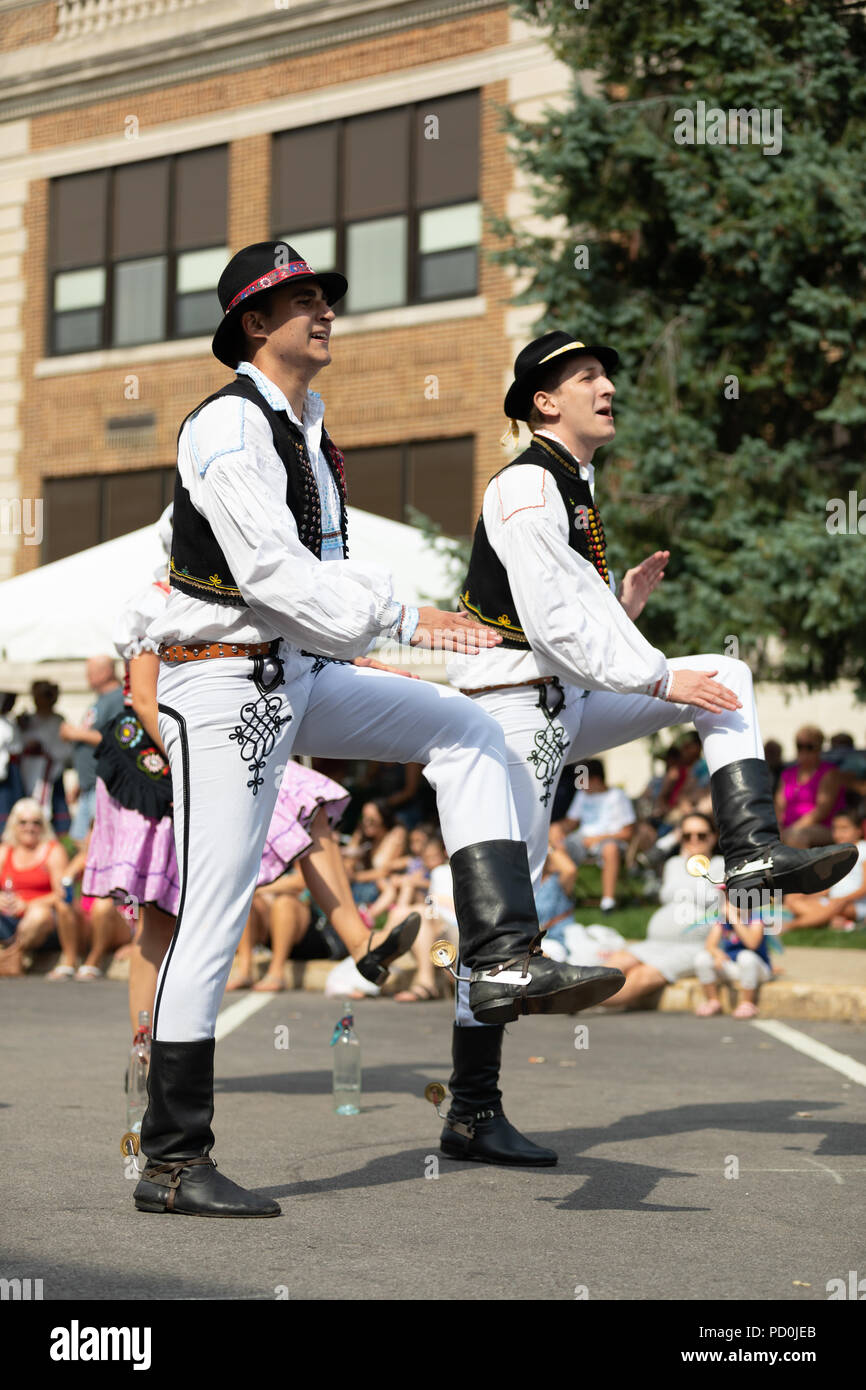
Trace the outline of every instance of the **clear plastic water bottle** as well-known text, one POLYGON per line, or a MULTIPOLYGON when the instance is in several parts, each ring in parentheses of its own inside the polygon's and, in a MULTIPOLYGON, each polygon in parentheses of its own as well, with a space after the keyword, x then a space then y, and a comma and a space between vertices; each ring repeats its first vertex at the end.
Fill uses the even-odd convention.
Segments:
POLYGON ((127 1110, 127 1130, 140 1133, 142 1120, 148 1104, 147 1081, 151 1052, 151 1038, 149 1013, 142 1010, 139 1014, 139 1024, 130 1054, 126 1078, 127 1110))
POLYGON ((340 1115, 356 1115, 360 1113, 361 1088, 361 1050, 359 1040, 353 1030, 354 1019, 348 1003, 345 1003, 343 1015, 335 1026, 330 1045, 334 1048, 333 1061, 333 1094, 335 1112, 340 1115))

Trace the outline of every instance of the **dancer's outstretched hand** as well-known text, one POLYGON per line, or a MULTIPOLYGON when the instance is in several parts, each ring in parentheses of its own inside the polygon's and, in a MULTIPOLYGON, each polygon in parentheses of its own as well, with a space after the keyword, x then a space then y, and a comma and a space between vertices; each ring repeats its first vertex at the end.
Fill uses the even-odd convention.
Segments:
POLYGON ((455 651, 466 654, 474 654, 483 649, 501 644, 501 635, 489 628, 475 622, 463 614, 443 611, 432 607, 422 607, 419 611, 419 621, 409 645, 441 650, 455 651))
POLYGON ((624 574, 620 587, 619 599, 628 616, 634 621, 641 613, 649 597, 662 581, 666 565, 670 556, 670 551, 658 551, 624 574))
POLYGON ((717 671, 702 672, 684 669, 673 671, 671 687, 666 697, 668 702, 696 706, 714 713, 738 709, 742 707, 735 693, 720 683, 711 678, 716 675, 717 671))

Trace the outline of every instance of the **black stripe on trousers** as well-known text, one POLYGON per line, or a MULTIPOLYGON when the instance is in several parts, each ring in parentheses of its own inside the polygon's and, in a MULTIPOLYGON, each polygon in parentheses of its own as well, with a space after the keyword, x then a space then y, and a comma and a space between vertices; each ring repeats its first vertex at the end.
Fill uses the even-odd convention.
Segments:
MULTIPOLYGON (((167 705, 158 702, 158 711, 174 719, 178 725, 181 743, 182 788, 184 824, 181 872, 181 891, 176 918, 175 928, 164 965, 162 976, 154 1007, 154 1015, 151 1032, 153 1039, 157 1041, 157 1023, 161 996, 174 948, 178 939, 186 897, 188 877, 190 810, 190 792, 191 788, 189 750, 186 720, 180 713, 167 705)), ((173 800, 177 802, 178 792, 177 783, 173 781, 173 800)))

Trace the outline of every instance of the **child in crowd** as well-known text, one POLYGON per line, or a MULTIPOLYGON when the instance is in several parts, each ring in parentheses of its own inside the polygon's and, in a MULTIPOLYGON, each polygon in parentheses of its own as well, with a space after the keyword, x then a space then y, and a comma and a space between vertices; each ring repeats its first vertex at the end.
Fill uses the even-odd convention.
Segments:
POLYGON ((736 1019, 750 1019, 758 1015, 757 998, 759 986, 771 978, 772 974, 763 923, 759 914, 736 912, 727 899, 727 917, 736 921, 720 920, 710 929, 704 948, 695 957, 695 972, 703 987, 705 998, 696 1010, 697 1017, 709 1017, 720 1012, 722 1007, 718 995, 718 983, 725 980, 739 987, 740 1000, 733 1014, 736 1019))

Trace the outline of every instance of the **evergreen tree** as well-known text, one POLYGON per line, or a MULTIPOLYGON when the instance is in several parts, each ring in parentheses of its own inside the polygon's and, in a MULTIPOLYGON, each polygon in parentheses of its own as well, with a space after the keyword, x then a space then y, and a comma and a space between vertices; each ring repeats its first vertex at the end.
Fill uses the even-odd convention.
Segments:
POLYGON ((496 258, 531 274, 523 300, 547 305, 538 332, 560 327, 618 349, 616 440, 595 457, 601 467, 597 494, 618 573, 659 547, 672 550, 667 575, 639 621, 648 638, 669 653, 737 649, 759 677, 818 685, 849 676, 866 698, 866 306, 863 301, 866 241, 866 23, 857 6, 814 0, 617 0, 617 4, 517 0, 520 17, 544 25, 554 54, 576 74, 567 105, 527 124, 505 113, 518 161, 531 176, 536 209, 546 220, 564 219, 565 235, 532 236, 497 221, 504 243, 496 258), (761 135, 746 111, 764 113, 761 135))

